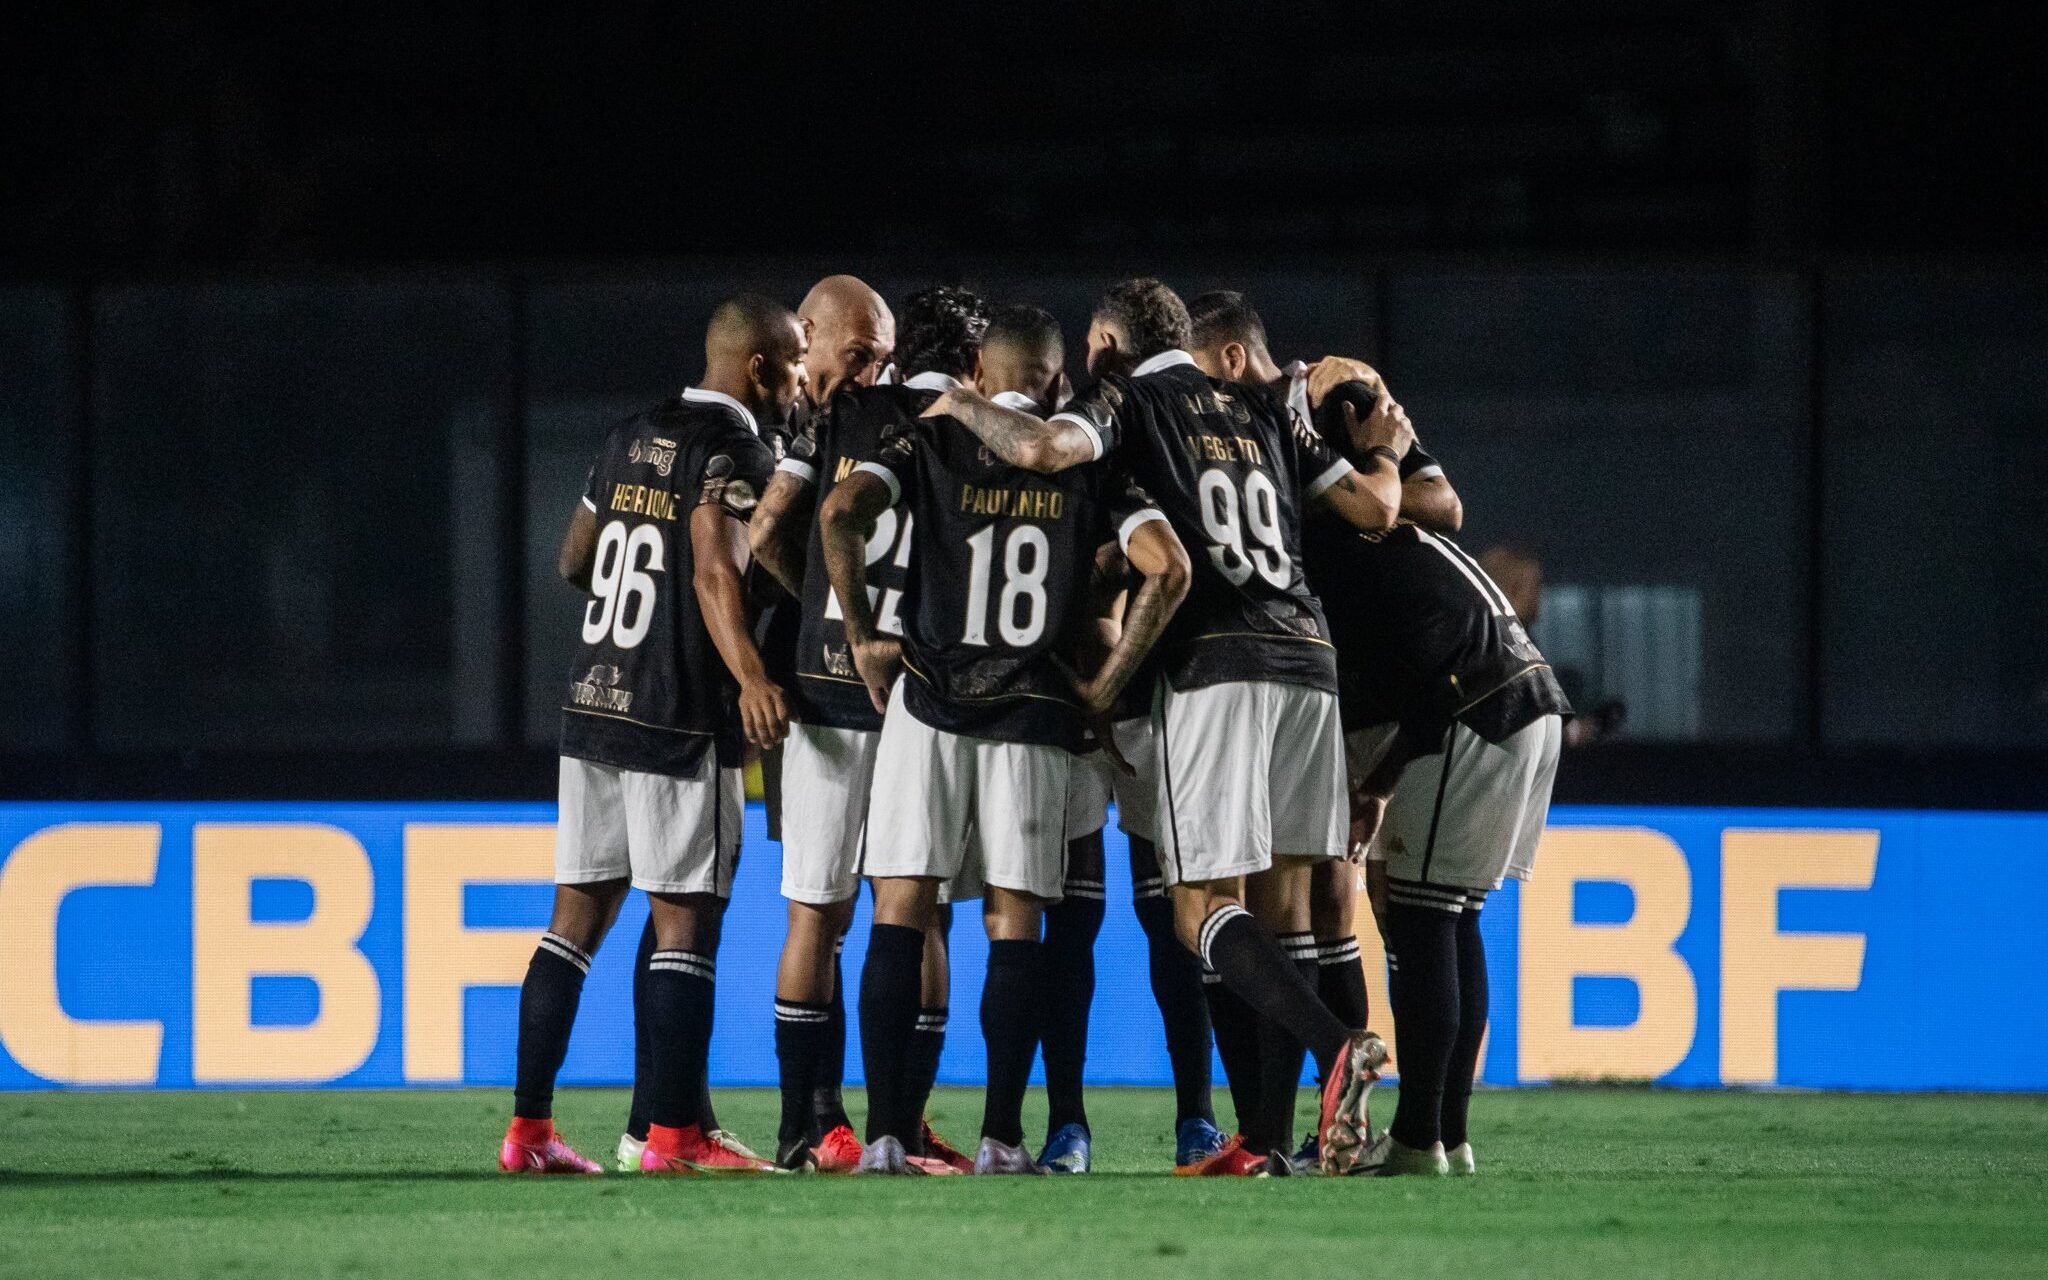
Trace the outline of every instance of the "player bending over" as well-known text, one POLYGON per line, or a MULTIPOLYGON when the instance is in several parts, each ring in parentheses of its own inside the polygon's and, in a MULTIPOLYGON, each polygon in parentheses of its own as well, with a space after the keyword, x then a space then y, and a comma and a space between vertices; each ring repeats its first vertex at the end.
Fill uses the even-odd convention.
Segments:
MULTIPOLYGON (((1110 707, 1168 621, 1187 584, 1187 559, 1162 517, 1127 477, 1098 464, 1050 478, 1004 462, 956 423, 928 413, 890 426, 879 462, 856 468, 822 509, 827 564, 843 601, 857 666, 877 705, 888 707, 878 754, 866 870, 875 887, 875 917, 861 993, 862 1038, 870 1089, 869 1144, 860 1165, 866 1173, 911 1173, 902 1140, 918 1123, 905 1062, 925 933, 941 883, 968 873, 984 885, 984 921, 991 945, 981 1013, 989 1067, 977 1174, 1042 1173, 1023 1146, 1022 1103, 1044 1016, 1043 909, 1063 895, 1069 777, 1086 721, 1110 707), (1098 546, 1113 537, 1144 577, 1115 648, 1077 688, 1063 659, 1087 617, 1088 582, 1098 546), (879 634, 872 607, 851 595, 862 582, 865 537, 891 509, 916 519, 920 533, 906 588, 901 645, 879 634)), ((975 358, 966 334, 947 365, 920 370, 905 362, 913 386, 958 391, 975 358)), ((997 330, 998 351, 1012 339, 997 330)))
POLYGON ((1295 1084, 1279 1066, 1311 1050, 1327 1082, 1317 1125, 1325 1169, 1346 1170, 1364 1143, 1364 1098, 1386 1056, 1378 1036, 1345 1026, 1319 998, 1308 921, 1308 874, 1314 862, 1343 857, 1348 837, 1334 657, 1320 607, 1306 586, 1300 559, 1300 503, 1319 502, 1363 530, 1391 528, 1400 502, 1394 461, 1407 445, 1362 453, 1363 469, 1333 454, 1316 434, 1291 427, 1284 406, 1267 393, 1213 381, 1187 355, 1191 321, 1181 299, 1157 280, 1131 280, 1112 287, 1098 304, 1089 333, 1090 366, 1101 378, 1090 392, 1045 423, 963 390, 950 392, 927 413, 954 415, 1005 462, 1051 474, 1114 454, 1154 498, 1193 555, 1192 589, 1161 643, 1163 686, 1155 703, 1162 875, 1172 893, 1177 934, 1257 1016, 1261 1093, 1240 1137, 1200 1166, 1205 1173, 1285 1172, 1295 1084), (1290 954, 1280 935, 1298 938, 1305 955, 1290 954))
POLYGON ((648 1133, 641 1170, 666 1173, 772 1169, 723 1132, 706 1128, 700 1109, 711 1029, 718 930, 739 856, 743 740, 765 747, 781 739, 787 726, 782 691, 767 678, 749 629, 743 579, 749 558, 745 526, 773 465, 757 424, 786 416, 804 378, 805 338, 791 312, 767 299, 745 294, 718 306, 706 333, 706 372, 699 385, 612 428, 594 464, 561 551, 562 576, 591 593, 563 719, 555 908, 521 989, 514 1115, 499 1154, 507 1172, 598 1173, 601 1168, 573 1151, 552 1127, 552 1098, 590 961, 632 885, 648 893, 655 940, 645 978, 648 1133))

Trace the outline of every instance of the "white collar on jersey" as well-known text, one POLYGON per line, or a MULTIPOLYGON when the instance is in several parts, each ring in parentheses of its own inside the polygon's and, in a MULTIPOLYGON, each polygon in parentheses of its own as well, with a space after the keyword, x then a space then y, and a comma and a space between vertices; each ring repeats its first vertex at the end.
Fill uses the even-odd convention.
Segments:
POLYGON ((1042 414, 1041 406, 1032 398, 1024 393, 1013 391, 1003 391, 995 394, 992 398, 993 402, 1001 406, 1037 415, 1042 414))
POLYGON ((1186 350, 1172 349, 1154 355, 1139 364, 1132 372, 1133 377, 1142 376, 1180 365, 1195 365, 1193 358, 1186 350))
POLYGON ((719 392, 692 387, 683 389, 682 398, 690 402, 721 404, 736 412, 752 432, 758 436, 759 427, 753 414, 746 407, 733 397, 719 392))
POLYGON ((959 380, 949 375, 935 371, 925 371, 908 378, 902 385, 912 389, 938 391, 943 392, 962 386, 959 380))

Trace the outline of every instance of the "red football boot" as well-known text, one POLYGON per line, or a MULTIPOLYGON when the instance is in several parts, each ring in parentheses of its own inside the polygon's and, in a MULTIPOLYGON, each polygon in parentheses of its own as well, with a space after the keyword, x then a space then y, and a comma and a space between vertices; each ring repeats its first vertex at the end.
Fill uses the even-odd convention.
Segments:
POLYGON ((949 1167, 954 1173, 971 1174, 975 1168, 973 1159, 954 1147, 934 1131, 928 1120, 922 1122, 921 1135, 925 1153, 924 1158, 934 1160, 949 1167))
POLYGON ((1368 1107, 1368 1095, 1390 1058, 1384 1041, 1371 1030, 1354 1032, 1341 1051, 1334 1069, 1330 1071, 1323 1091, 1318 1130, 1320 1167, 1325 1174, 1343 1175, 1359 1167, 1372 1140, 1368 1107))
POLYGON ((1246 1147, 1241 1134, 1233 1134, 1218 1151, 1193 1166, 1177 1166, 1174 1173, 1178 1176, 1221 1177, 1246 1177, 1263 1175, 1267 1169, 1267 1157, 1246 1147))
POLYGON ((501 1145, 498 1161, 501 1171, 508 1173, 543 1175, 594 1175, 603 1173, 601 1166, 577 1153, 556 1133, 551 1119, 525 1119, 514 1117, 501 1145))
POLYGON ((773 1164, 764 1160, 722 1132, 707 1134, 695 1125, 679 1128, 651 1125, 641 1167, 643 1173, 689 1174, 768 1173, 778 1172, 773 1164))
POLYGON ((863 1145, 848 1125, 839 1125, 825 1133, 812 1150, 816 1168, 819 1173, 853 1173, 858 1166, 863 1150, 863 1145))

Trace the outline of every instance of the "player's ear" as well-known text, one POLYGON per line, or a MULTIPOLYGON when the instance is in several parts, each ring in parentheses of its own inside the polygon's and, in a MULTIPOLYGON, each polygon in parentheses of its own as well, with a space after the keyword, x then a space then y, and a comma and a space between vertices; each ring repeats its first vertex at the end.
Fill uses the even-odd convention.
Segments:
POLYGON ((766 390, 767 384, 762 372, 766 363, 766 358, 764 354, 758 352, 750 356, 748 367, 750 380, 757 389, 766 390))
POLYGON ((1248 365, 1247 351, 1241 342, 1230 342, 1225 345, 1222 352, 1223 362, 1228 379, 1232 381, 1241 380, 1248 365))

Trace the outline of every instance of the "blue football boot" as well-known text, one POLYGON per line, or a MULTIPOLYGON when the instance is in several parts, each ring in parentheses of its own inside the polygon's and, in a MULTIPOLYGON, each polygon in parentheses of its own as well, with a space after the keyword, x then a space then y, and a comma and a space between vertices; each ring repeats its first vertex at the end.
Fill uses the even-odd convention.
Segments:
POLYGON ((1176 1144, 1176 1170, 1190 1170, 1221 1150, 1225 1144, 1225 1138, 1211 1121, 1197 1117, 1182 1121, 1177 1127, 1176 1144))
POLYGON ((1087 1128, 1077 1123, 1071 1123, 1063 1126, 1050 1137, 1035 1162, 1049 1174, 1083 1174, 1091 1171, 1091 1137, 1087 1128))

